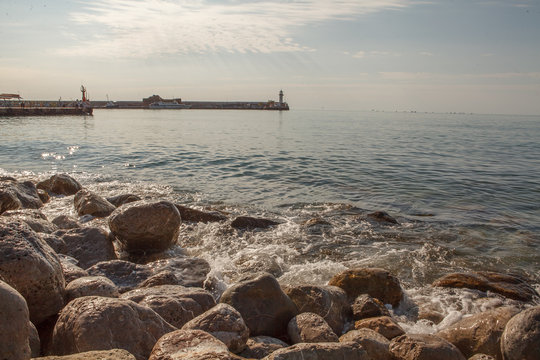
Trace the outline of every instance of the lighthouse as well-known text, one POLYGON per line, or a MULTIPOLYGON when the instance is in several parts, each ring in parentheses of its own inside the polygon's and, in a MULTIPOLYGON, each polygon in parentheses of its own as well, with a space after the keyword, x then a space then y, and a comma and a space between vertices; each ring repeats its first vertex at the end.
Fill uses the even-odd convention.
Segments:
POLYGON ((279 95, 279 103, 280 109, 283 105, 283 92, 284 91, 280 90, 279 95))

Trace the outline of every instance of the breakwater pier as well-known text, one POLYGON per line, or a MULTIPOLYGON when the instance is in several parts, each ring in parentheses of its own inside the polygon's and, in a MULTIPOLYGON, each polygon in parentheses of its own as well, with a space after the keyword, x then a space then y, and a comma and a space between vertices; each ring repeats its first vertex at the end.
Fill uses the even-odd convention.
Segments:
POLYGON ((93 111, 93 108, 88 106, 80 107, 44 107, 38 106, 22 107, 8 106, 6 107, 0 107, 0 116, 48 116, 71 115, 92 115, 93 111))

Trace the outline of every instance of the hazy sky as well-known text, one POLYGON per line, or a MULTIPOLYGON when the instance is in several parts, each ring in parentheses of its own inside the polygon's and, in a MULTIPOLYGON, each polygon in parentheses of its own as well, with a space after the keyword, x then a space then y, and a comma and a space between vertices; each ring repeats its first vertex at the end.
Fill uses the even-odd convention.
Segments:
POLYGON ((540 0, 435 0, 431 1, 387 0, 143 0, 93 0, 89 1, 25 0, 0 0, 0 92, 18 92, 26 99, 80 99, 79 86, 85 84, 91 99, 136 100, 154 94, 191 100, 260 100, 277 99, 279 89, 283 89, 291 108, 302 109, 415 110, 419 111, 530 114, 540 115, 540 0))

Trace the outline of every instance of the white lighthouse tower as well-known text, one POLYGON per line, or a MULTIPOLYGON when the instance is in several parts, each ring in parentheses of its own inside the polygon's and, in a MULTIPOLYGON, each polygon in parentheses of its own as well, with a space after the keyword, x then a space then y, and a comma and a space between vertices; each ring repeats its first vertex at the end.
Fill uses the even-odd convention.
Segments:
POLYGON ((279 95, 279 107, 281 108, 283 105, 283 92, 284 91, 280 90, 279 95))

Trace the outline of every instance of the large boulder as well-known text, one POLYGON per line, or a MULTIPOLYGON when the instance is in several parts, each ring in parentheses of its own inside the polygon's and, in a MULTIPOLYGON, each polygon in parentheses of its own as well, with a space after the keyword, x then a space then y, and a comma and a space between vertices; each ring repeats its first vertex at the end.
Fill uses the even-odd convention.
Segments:
POLYGON ((236 353, 240 352, 246 347, 246 343, 249 337, 249 330, 246 325, 239 312, 231 306, 227 304, 219 304, 186 323, 181 330, 202 330, 207 332, 215 337, 226 345, 231 352, 236 353))
POLYGON ((103 276, 109 278, 117 287, 120 293, 123 293, 135 289, 143 282, 153 275, 153 271, 148 266, 121 260, 112 260, 100 262, 87 269, 88 274, 92 276, 103 276))
POLYGON ((373 330, 365 328, 364 329, 354 330, 348 332, 339 338, 339 342, 355 342, 361 345, 372 359, 373 360, 394 360, 393 356, 390 354, 389 347, 390 342, 387 338, 373 330))
POLYGON ((131 252, 157 252, 165 250, 176 243, 181 222, 180 214, 176 208, 172 203, 166 201, 154 202, 147 202, 139 201, 124 205, 114 211, 109 218, 109 226, 112 232, 124 250, 131 252))
POLYGON ((297 309, 295 304, 282 290, 278 282, 272 275, 266 273, 262 273, 246 279, 228 288, 222 295, 220 302, 228 304, 232 306, 239 311, 249 329, 252 336, 265 335, 276 337, 286 335, 288 322, 297 314, 297 309))
POLYGON ((38 189, 42 189, 46 191, 54 194, 63 195, 73 195, 83 188, 75 179, 70 176, 66 174, 57 174, 50 177, 50 178, 40 182, 36 185, 38 189))
POLYGON ((75 279, 66 286, 66 301, 68 302, 76 298, 87 296, 97 296, 118 298, 120 295, 117 288, 112 281, 105 277, 101 276, 88 276, 75 279))
POLYGON ((367 294, 382 301, 384 303, 397 307, 403 295, 403 291, 398 278, 394 276, 384 269, 376 268, 356 268, 344 271, 336 275, 329 281, 329 285, 340 287, 346 292, 350 300, 352 301, 362 294, 367 294))
POLYGON ((359 320, 372 317, 385 316, 390 316, 389 311, 379 299, 374 298, 367 294, 362 294, 356 298, 351 307, 353 315, 353 320, 359 320))
POLYGON ((530 284, 527 280, 517 275, 497 273, 498 272, 475 272, 471 273, 452 273, 439 278, 431 286, 458 288, 465 288, 474 289, 482 291, 491 291, 502 295, 511 299, 528 302, 540 296, 530 284))
POLYGON ((540 347, 540 306, 536 306, 521 312, 510 319, 506 325, 501 340, 501 352, 505 360, 529 360, 538 359, 540 347))
POLYGON ((29 311, 25 300, 17 291, 7 284, 0 280, 0 359, 13 360, 25 360, 30 358, 31 354, 31 350, 29 340, 30 329, 29 328, 29 311))
POLYGON ((112 260, 116 259, 116 253, 111 238, 107 232, 101 228, 87 227, 68 230, 59 230, 54 234, 61 238, 65 244, 65 249, 61 253, 77 259, 81 268, 86 269, 100 262, 112 260))
POLYGON ((437 336, 429 334, 406 334, 398 337, 392 340, 389 346, 390 352, 395 358, 406 360, 431 360, 435 359, 440 360, 467 360, 456 347, 449 342, 437 336))
POLYGON ((24 224, 17 222, 0 225, 0 275, 25 298, 29 309, 31 321, 36 324, 57 313, 64 305, 63 295, 64 295, 65 282, 59 258, 52 248, 48 245, 34 232, 24 224))
POLYGON ((263 359, 266 360, 328 360, 332 359, 347 360, 372 360, 367 353, 359 344, 353 342, 337 343, 331 342, 329 343, 301 343, 285 348, 277 350, 263 359))
POLYGON ((74 354, 70 355, 60 356, 49 356, 36 358, 31 360, 137 360, 134 356, 127 351, 122 349, 113 349, 111 350, 105 350, 91 351, 74 354))
POLYGON ((116 207, 104 198, 86 189, 82 189, 76 193, 74 197, 74 206, 79 216, 87 215, 91 215, 95 217, 106 217, 110 215, 116 208, 116 207))
POLYGON ((178 330, 165 335, 157 341, 148 360, 232 360, 226 345, 215 337, 201 330, 178 330))
POLYGON ((4 220, 10 222, 11 221, 16 220, 21 221, 27 224, 30 228, 36 232, 49 234, 54 232, 54 231, 58 230, 57 226, 48 221, 47 217, 39 210, 35 209, 20 209, 18 210, 10 210, 3 213, 2 215, 10 218, 4 220))
POLYGON ((266 229, 272 226, 278 225, 280 223, 267 219, 261 218, 257 218, 245 216, 239 216, 232 221, 231 226, 234 228, 242 230, 266 229))
POLYGON ((8 210, 15 210, 24 208, 37 209, 43 206, 43 204, 40 198, 35 185, 31 181, 19 182, 12 178, 2 177, 4 178, 0 178, 0 214, 8 210))
POLYGON ((359 320, 355 322, 355 329, 361 329, 366 328, 371 329, 379 333, 389 339, 405 334, 405 332, 393 318, 388 316, 379 316, 381 317, 376 317, 359 320))
POLYGON ((169 324, 160 316, 149 308, 126 299, 120 299, 104 297, 90 296, 74 299, 61 311, 53 332, 51 353, 59 355, 65 355, 94 350, 124 349, 134 355, 137 360, 148 360, 152 348, 159 338, 165 334, 176 330, 173 326, 169 324))
POLYGON ((350 318, 351 309, 345 291, 338 287, 332 286, 325 286, 303 285, 304 286, 288 287, 284 289, 285 292, 297 306, 299 313, 305 312, 309 312, 317 314, 323 317, 328 324, 337 335, 342 333, 345 325, 350 318))
POLYGON ((502 307, 473 315, 463 319, 436 334, 450 342, 460 349, 464 356, 469 357, 477 353, 482 353, 493 356, 497 359, 501 360, 500 343, 501 337, 507 323, 514 315, 518 313, 518 309, 511 307, 502 307))
POLYGON ((196 223, 200 222, 204 223, 225 221, 228 218, 223 214, 216 211, 208 212, 195 209, 180 205, 176 204, 176 208, 179 210, 182 220, 188 222, 196 222, 196 223))
POLYGON ((65 284, 68 284, 74 280, 82 277, 89 276, 89 273, 85 270, 81 268, 77 265, 78 261, 70 256, 59 254, 58 256, 60 260, 61 265, 65 280, 65 284))
POLYGON ((288 344, 278 339, 272 337, 264 336, 258 336, 256 337, 249 338, 246 344, 246 347, 239 355, 245 358, 249 358, 260 359, 271 354, 273 352, 279 349, 284 348, 289 346, 288 344))
POLYGON ((314 313, 305 312, 296 316, 290 320, 287 328, 289 337, 293 344, 300 343, 336 342, 339 341, 338 337, 324 319, 320 316, 314 313))
POLYGON ((163 285, 152 287, 135 289, 121 295, 121 297, 151 308, 173 326, 180 328, 187 322, 209 310, 216 305, 215 301, 211 294, 203 289, 190 287, 188 288, 177 285, 163 285))

